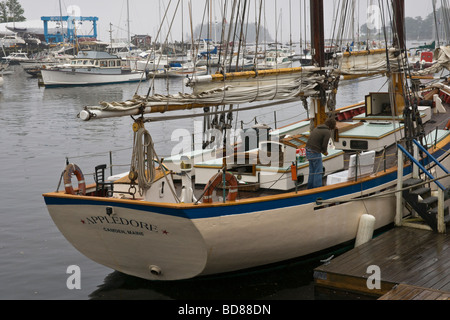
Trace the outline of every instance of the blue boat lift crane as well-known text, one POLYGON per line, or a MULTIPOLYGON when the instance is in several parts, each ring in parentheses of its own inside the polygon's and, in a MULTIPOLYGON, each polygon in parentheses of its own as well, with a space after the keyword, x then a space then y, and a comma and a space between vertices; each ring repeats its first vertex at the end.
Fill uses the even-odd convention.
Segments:
POLYGON ((74 41, 77 38, 88 38, 97 39, 97 25, 98 17, 69 16, 44 16, 40 18, 44 23, 44 31, 45 41, 48 43, 56 43, 63 42, 66 40, 70 42, 74 41), (89 35, 77 35, 76 30, 75 23, 79 21, 91 21, 93 25, 93 34, 89 35), (48 21, 59 22, 67 22, 67 33, 64 33, 64 29, 61 27, 62 33, 50 34, 48 28, 48 21))

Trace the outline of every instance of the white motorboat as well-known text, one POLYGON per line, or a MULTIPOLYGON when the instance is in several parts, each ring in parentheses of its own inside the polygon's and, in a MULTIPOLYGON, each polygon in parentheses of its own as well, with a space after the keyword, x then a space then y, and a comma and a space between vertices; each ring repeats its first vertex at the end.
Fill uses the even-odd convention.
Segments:
POLYGON ((1 38, 0 39, 0 47, 3 47, 8 48, 17 46, 22 45, 26 45, 26 43, 24 39, 20 37, 16 34, 8 34, 1 38))
POLYGON ((257 64, 257 69, 261 70, 272 69, 279 69, 292 67, 292 59, 286 56, 277 54, 268 54, 263 61, 263 62, 257 64))
POLYGON ((146 74, 142 71, 133 71, 129 68, 124 67, 121 59, 118 57, 105 52, 93 51, 83 51, 78 54, 76 58, 70 60, 70 64, 60 65, 41 69, 42 80, 44 87, 73 86, 96 85, 132 82, 137 82, 142 80, 146 80, 146 74))

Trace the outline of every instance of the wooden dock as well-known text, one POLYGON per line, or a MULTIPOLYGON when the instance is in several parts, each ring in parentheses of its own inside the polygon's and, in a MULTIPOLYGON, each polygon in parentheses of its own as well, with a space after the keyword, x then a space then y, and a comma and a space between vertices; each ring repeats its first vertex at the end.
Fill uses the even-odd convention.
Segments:
POLYGON ((390 291, 386 294, 382 296, 379 300, 450 300, 450 292, 444 292, 437 290, 429 289, 413 286, 401 284, 396 286, 390 291))
POLYGON ((446 234, 440 234, 430 231, 406 227, 397 227, 384 233, 376 238, 333 259, 327 264, 320 266, 314 270, 314 279, 316 292, 326 292, 326 296, 332 293, 339 295, 348 294, 374 299, 402 299, 423 298, 448 299, 450 295, 450 241, 449 228, 446 234))

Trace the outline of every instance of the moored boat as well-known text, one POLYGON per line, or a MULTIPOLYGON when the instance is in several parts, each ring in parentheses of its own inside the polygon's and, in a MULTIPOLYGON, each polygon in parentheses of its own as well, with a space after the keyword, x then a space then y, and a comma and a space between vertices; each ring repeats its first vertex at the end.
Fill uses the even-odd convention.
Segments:
MULTIPOLYGON (((393 82, 389 92, 368 93, 363 104, 364 120, 353 116, 349 122, 339 122, 333 138, 343 149, 329 147, 329 153, 324 157, 326 185, 315 189, 304 189, 309 173, 308 162, 301 158, 310 130, 329 118, 337 118, 338 111, 333 108, 341 72, 324 65, 323 50, 318 49, 314 56, 315 66, 289 69, 217 74, 192 78, 188 82, 193 88, 193 94, 137 96, 123 103, 108 103, 83 109, 78 116, 85 121, 118 116, 133 116, 133 153, 129 171, 103 181, 105 166, 97 166, 95 183, 88 186, 80 168, 68 162, 64 175, 65 190, 46 193, 44 198, 51 217, 62 233, 78 250, 94 261, 125 273, 150 280, 176 280, 243 270, 315 254, 354 241, 361 217, 368 213, 375 218, 374 232, 389 227, 411 213, 402 206, 403 180, 409 180, 409 187, 420 186, 422 182, 415 182, 419 176, 412 164, 417 160, 428 178, 443 177, 442 184, 448 184, 447 168, 450 164, 450 132, 446 129, 448 105, 432 112, 430 108, 419 110, 413 98, 424 98, 418 94, 412 97, 403 90, 407 85, 402 66, 388 70, 393 82), (156 151, 149 131, 145 130, 145 124, 154 121, 170 121, 170 116, 148 118, 149 114, 166 113, 176 111, 174 118, 203 117, 216 131, 209 132, 201 148, 185 151, 163 160, 156 151), (309 123, 280 129, 272 134, 248 131, 241 132, 241 142, 231 143, 228 133, 233 119, 232 112, 255 110, 292 101, 303 101, 310 112, 309 123), (420 140, 424 149, 420 158, 397 162, 399 152, 412 143, 420 140), (382 141, 387 136, 395 139, 373 146, 371 140, 382 141), (78 179, 78 188, 72 188, 72 175, 78 179), (238 103, 254 103, 247 107, 235 108, 238 103)), ((442 232, 441 218, 444 214, 439 206, 420 212, 435 219, 429 225, 433 230, 442 232)), ((323 12, 323 1, 311 1, 314 18, 323 12)), ((403 1, 396 0, 394 11, 398 14, 403 8, 403 1)), ((401 55, 402 38, 398 37, 397 50, 391 54, 401 55)), ((314 48, 320 48, 320 37, 315 37, 314 48)), ((443 191, 437 184, 437 192, 443 191)), ((320 24, 315 31, 320 33, 320 24)))
POLYGON ((122 59, 106 52, 96 51, 83 51, 78 54, 76 58, 71 59, 70 64, 66 64, 48 67, 41 69, 42 80, 44 87, 77 86, 112 84, 116 83, 137 82, 146 80, 146 74, 142 71, 134 71, 123 65, 122 59))
POLYGON ((29 61, 30 59, 27 54, 27 53, 19 51, 17 52, 11 52, 8 56, 2 57, 2 60, 6 63, 10 65, 18 65, 23 62, 29 61))

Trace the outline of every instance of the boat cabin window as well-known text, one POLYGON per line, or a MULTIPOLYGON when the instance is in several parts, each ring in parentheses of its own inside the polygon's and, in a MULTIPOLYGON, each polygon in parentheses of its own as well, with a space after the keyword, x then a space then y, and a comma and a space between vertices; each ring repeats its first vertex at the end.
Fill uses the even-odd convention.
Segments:
POLYGON ((100 61, 100 66, 103 67, 107 67, 107 61, 100 61))

